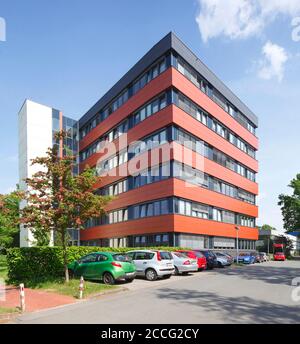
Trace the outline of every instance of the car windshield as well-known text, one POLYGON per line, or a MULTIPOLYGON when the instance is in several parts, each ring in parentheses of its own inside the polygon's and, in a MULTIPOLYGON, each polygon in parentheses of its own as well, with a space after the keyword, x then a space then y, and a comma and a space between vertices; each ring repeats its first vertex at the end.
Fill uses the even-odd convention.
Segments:
POLYGON ((123 254, 114 254, 112 255, 114 260, 116 261, 123 262, 130 262, 132 261, 131 257, 127 256, 129 255, 123 254))

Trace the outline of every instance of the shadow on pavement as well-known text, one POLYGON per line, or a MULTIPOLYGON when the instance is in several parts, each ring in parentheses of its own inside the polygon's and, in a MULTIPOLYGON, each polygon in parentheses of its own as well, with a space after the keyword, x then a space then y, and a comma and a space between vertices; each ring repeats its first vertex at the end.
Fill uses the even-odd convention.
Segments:
POLYGON ((265 265, 260 265, 239 267, 235 267, 224 269, 218 269, 218 273, 230 276, 236 276, 240 277, 244 279, 253 280, 259 280, 267 283, 274 284, 278 284, 291 285, 292 279, 296 277, 300 277, 300 263, 298 268, 294 268, 282 266, 283 267, 276 267, 265 265))
POLYGON ((299 305, 291 306, 280 305, 250 298, 248 297, 224 297, 211 292, 200 292, 193 290, 184 289, 180 290, 175 290, 168 288, 158 290, 157 297, 161 299, 168 299, 191 306, 197 306, 201 307, 201 311, 207 312, 207 317, 209 320, 209 312, 217 312, 223 315, 223 321, 226 323, 277 323, 300 323, 300 309, 299 305))

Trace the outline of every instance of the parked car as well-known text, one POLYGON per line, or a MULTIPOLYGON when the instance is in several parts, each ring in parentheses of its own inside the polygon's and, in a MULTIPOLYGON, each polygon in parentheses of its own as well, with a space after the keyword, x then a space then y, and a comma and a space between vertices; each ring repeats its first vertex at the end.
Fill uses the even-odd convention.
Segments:
POLYGON ((255 262, 255 256, 249 253, 240 253, 239 256, 234 258, 235 263, 237 260, 239 263, 248 264, 254 264, 255 262))
POLYGON ((174 261, 175 274, 177 275, 182 274, 186 274, 190 272, 197 272, 198 270, 197 258, 189 258, 186 254, 179 252, 172 252, 173 261, 174 261))
POLYGON ((264 252, 261 252, 259 253, 263 262, 265 262, 269 261, 269 259, 268 255, 264 252))
POLYGON ((136 267, 136 273, 137 275, 145 277, 147 280, 152 281, 156 280, 158 277, 165 278, 170 278, 175 271, 172 254, 170 252, 158 250, 157 251, 151 250, 133 250, 126 253, 132 260, 136 267))
POLYGON ((285 261, 286 259, 286 257, 284 253, 282 252, 275 252, 273 256, 275 261, 285 261))
POLYGON ((184 254, 188 257, 192 259, 196 259, 197 261, 198 267, 198 271, 201 271, 207 268, 207 261, 205 256, 200 251, 186 250, 179 250, 176 252, 180 252, 184 254))
POLYGON ((96 252, 87 255, 69 264, 68 267, 70 274, 77 277, 83 276, 85 279, 89 279, 102 280, 105 284, 109 284, 111 285, 115 283, 115 281, 124 279, 128 282, 132 282, 136 275, 136 268, 131 259, 128 255, 119 253, 101 252, 96 252))
POLYGON ((207 264, 207 269, 213 269, 213 268, 218 266, 217 258, 215 254, 210 250, 192 250, 195 252, 199 252, 203 254, 205 256, 207 264))
POLYGON ((215 254, 217 258, 218 266, 221 267, 229 266, 233 263, 232 262, 228 256, 223 253, 219 252, 214 252, 214 254, 215 254))
POLYGON ((233 256, 226 252, 220 252, 226 256, 231 264, 235 261, 234 260, 233 256))
POLYGON ((263 260, 262 256, 258 253, 257 253, 253 256, 255 256, 255 263, 262 263, 263 261, 263 260))

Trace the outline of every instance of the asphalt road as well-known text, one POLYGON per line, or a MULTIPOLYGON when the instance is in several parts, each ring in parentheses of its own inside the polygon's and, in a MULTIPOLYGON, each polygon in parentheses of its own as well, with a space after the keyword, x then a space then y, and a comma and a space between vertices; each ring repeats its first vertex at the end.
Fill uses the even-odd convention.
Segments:
MULTIPOLYGON (((189 276, 177 276, 167 280, 152 282, 138 279, 129 285, 123 285, 130 290, 124 291, 94 299, 55 309, 23 315, 16 319, 16 323, 93 323, 100 324, 113 323, 117 324, 148 323, 253 323, 300 323, 300 301, 293 301, 291 296, 293 288, 291 284, 293 278, 300 277, 300 261, 288 261, 284 262, 272 262, 240 267, 233 267, 202 272, 189 276)), ((300 300, 300 290, 298 294, 300 300)))

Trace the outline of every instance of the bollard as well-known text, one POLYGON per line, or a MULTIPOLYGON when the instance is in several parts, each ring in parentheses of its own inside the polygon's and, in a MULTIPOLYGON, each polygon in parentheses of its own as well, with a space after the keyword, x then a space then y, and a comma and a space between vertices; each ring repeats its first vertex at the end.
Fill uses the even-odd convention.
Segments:
POLYGON ((20 284, 20 306, 21 312, 24 312, 25 310, 25 295, 24 284, 22 284, 24 283, 20 284))
POLYGON ((83 295, 84 285, 84 279, 82 275, 80 279, 79 292, 79 299, 82 299, 83 295))

